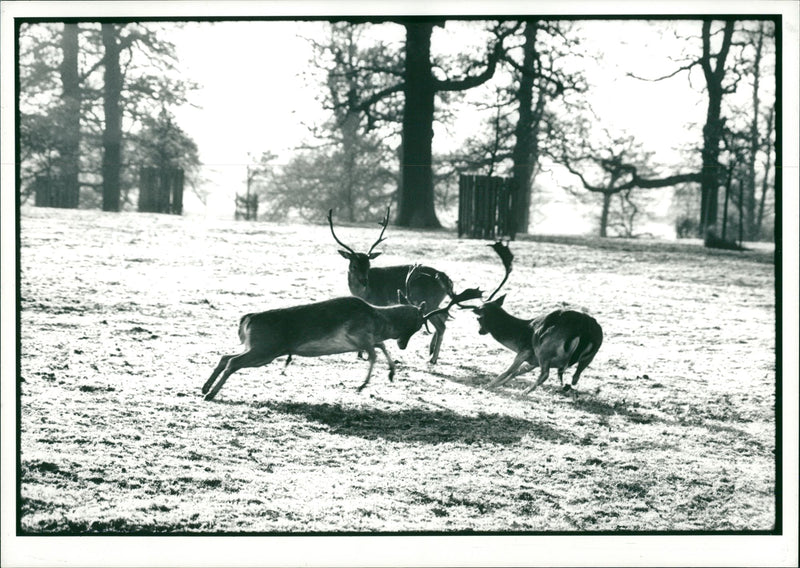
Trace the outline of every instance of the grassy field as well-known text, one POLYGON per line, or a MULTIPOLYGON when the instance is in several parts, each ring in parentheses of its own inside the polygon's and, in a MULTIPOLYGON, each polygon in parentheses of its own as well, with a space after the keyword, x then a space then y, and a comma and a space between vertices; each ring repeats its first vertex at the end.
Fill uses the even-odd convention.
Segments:
MULTIPOLYGON (((428 335, 417 334, 402 353, 392 341, 386 345, 400 363, 394 383, 388 383, 386 362, 379 358, 369 387, 357 394, 368 365, 354 354, 296 359, 283 371, 283 360, 234 374, 213 402, 203 401, 199 389, 223 353, 238 352, 237 323, 241 314, 346 295, 346 266, 326 226, 292 226, 125 213, 25 209, 21 218, 21 526, 28 533, 108 533, 506 531, 707 531, 771 530, 775 520, 775 268, 771 251, 732 253, 706 250, 696 244, 578 239, 524 239, 514 242, 515 268, 505 288, 505 307, 516 316, 531 317, 563 302, 587 308, 604 327, 605 343, 579 384, 577 401, 560 393, 556 376, 527 398, 519 395, 535 374, 526 375, 493 392, 482 387, 510 364, 513 354, 477 330, 474 314, 457 310, 449 324, 437 366, 426 363, 428 335)), ((459 289, 475 286, 491 291, 501 279, 503 269, 489 246, 444 232, 405 231, 390 226, 376 266, 423 260, 449 274, 459 289)), ((368 247, 377 236, 374 227, 342 227, 337 234, 356 248, 368 247)))

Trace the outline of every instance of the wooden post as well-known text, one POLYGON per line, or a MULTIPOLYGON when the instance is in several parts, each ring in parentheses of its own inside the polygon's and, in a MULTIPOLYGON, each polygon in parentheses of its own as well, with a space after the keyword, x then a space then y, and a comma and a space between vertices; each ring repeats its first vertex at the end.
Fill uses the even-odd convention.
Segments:
POLYGON ((463 235, 468 238, 493 239, 504 237, 511 239, 515 238, 516 226, 514 209, 516 203, 513 179, 491 176, 460 174, 459 179, 459 202, 458 235, 460 239, 463 235))
POLYGON ((184 182, 184 170, 179 168, 174 170, 173 181, 171 196, 171 213, 173 214, 182 215, 183 194, 184 182))

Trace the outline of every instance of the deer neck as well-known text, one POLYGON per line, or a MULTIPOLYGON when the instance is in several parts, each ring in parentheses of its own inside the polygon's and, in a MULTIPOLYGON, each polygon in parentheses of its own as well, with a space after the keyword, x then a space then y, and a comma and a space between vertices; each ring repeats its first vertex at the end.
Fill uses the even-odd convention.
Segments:
POLYGON ((517 353, 531 346, 532 332, 529 321, 518 318, 511 315, 501 308, 498 308, 487 314, 485 327, 494 338, 497 341, 509 349, 517 353))
POLYGON ((348 273, 348 284, 351 294, 361 298, 366 298, 367 294, 368 281, 364 281, 365 279, 359 277, 359 275, 354 271, 350 270, 348 273))

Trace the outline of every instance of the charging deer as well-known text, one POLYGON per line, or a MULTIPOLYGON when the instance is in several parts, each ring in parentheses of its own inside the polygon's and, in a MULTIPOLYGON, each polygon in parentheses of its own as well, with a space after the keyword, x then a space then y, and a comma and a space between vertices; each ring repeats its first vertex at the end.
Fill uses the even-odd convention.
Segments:
POLYGON ((505 275, 500 284, 481 306, 461 306, 471 308, 478 317, 480 335, 490 334, 500 343, 517 354, 511 365, 487 385, 488 389, 504 385, 514 377, 540 366, 539 379, 522 394, 529 394, 547 379, 551 368, 556 368, 564 392, 576 386, 581 374, 592 361, 603 341, 602 329, 594 318, 585 313, 573 310, 559 309, 529 320, 517 318, 506 312, 502 307, 505 295, 492 299, 506 282, 512 269, 513 255, 505 244, 498 242, 491 245, 500 257, 505 267, 505 275), (563 385, 563 374, 567 368, 576 364, 578 364, 570 385, 563 385))
MULTIPOLYGON (((379 223, 382 227, 380 235, 365 254, 357 252, 344 243, 336 236, 332 221, 332 208, 329 212, 327 219, 334 239, 343 248, 338 251, 340 255, 349 261, 348 274, 348 284, 351 294, 360 298, 375 306, 387 306, 395 303, 397 290, 402 289, 411 265, 399 265, 383 267, 372 267, 370 262, 382 253, 373 252, 376 246, 385 240, 383 236, 388 224, 390 208, 387 208, 386 216, 379 223)), ((447 295, 452 295, 453 283, 445 273, 427 266, 420 266, 419 275, 408 292, 408 298, 411 303, 419 305, 424 302, 428 307, 436 308, 447 295)), ((442 313, 429 319, 435 330, 429 347, 430 363, 437 362, 446 326, 447 313, 442 313)))
MULTIPOLYGON (((308 304, 247 314, 240 318, 238 333, 245 350, 239 355, 223 355, 213 372, 201 389, 206 401, 214 398, 231 374, 242 368, 264 366, 282 355, 313 357, 340 353, 364 351, 368 354, 369 367, 366 378, 357 390, 361 392, 369 382, 376 359, 375 346, 383 352, 389 365, 389 380, 393 381, 395 365, 384 344, 387 339, 396 339, 400 349, 405 349, 411 337, 420 329, 427 318, 444 315, 457 302, 480 297, 480 290, 468 290, 455 296, 448 306, 423 316, 425 305, 400 304, 387 307, 373 306, 354 296, 344 297, 308 304)), ((419 275, 413 266, 409 271, 405 288, 419 275)), ((396 295, 401 301, 408 302, 400 289, 396 295)))

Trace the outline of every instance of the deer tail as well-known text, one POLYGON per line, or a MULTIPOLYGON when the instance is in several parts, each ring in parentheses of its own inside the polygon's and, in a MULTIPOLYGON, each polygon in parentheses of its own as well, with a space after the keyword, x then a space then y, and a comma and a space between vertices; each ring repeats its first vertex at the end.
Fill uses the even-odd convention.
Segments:
POLYGON ((238 335, 241 343, 244 343, 247 332, 251 318, 252 314, 244 314, 240 319, 238 331, 238 335))
POLYGON ((579 346, 580 342, 580 336, 575 336, 571 341, 565 342, 565 351, 567 354, 567 360, 569 365, 573 361, 573 357, 579 346))

